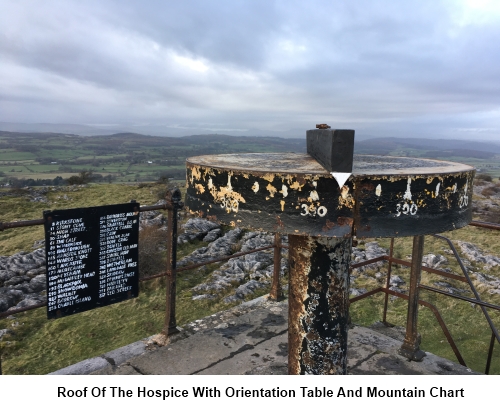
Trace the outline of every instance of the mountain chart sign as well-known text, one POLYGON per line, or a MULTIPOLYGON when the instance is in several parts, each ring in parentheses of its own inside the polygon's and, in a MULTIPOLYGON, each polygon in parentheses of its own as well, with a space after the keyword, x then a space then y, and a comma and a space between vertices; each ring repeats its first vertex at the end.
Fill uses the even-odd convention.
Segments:
POLYGON ((47 317, 51 319, 69 315, 118 302, 138 296, 138 244, 139 222, 139 203, 132 203, 95 207, 48 211, 44 212, 47 272, 47 317))

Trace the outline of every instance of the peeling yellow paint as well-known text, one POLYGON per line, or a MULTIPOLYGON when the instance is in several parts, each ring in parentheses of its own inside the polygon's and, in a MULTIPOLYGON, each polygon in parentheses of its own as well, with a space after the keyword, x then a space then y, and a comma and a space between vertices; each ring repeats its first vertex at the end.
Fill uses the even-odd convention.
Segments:
POLYGON ((355 201, 351 194, 349 192, 349 186, 345 185, 344 185, 341 190, 341 194, 339 197, 339 204, 338 208, 340 209, 343 205, 344 206, 348 208, 354 208, 355 201))
POLYGON ((281 211, 284 211, 285 203, 285 201, 283 200, 280 201, 281 207, 281 211))
POLYGON ((290 183, 290 188, 296 190, 301 191, 303 186, 306 184, 304 183, 305 184, 301 184, 297 181, 296 181, 291 184, 290 183))
POLYGON ((195 189, 201 194, 205 192, 205 187, 204 189, 203 185, 199 184, 195 184, 195 189))
POLYGON ((262 176, 263 179, 269 182, 272 182, 274 180, 275 176, 275 174, 271 173, 267 173, 262 176))
POLYGON ((343 199, 346 199, 349 194, 349 187, 346 185, 344 185, 341 190, 341 195, 343 199))
POLYGON ((268 183, 267 187, 266 188, 269 192, 270 193, 270 197, 274 197, 274 195, 277 191, 277 190, 274 186, 273 187, 271 183, 268 183))
POLYGON ((249 179, 249 174, 245 173, 242 174, 244 178, 249 179))
POLYGON ((244 203, 246 202, 243 196, 239 193, 234 191, 232 187, 231 182, 232 172, 229 172, 227 186, 221 186, 219 191, 213 184, 211 176, 207 185, 211 194, 214 198, 214 202, 221 203, 221 207, 226 209, 226 213, 234 212, 238 212, 239 208, 239 202, 244 203))
POLYGON ((192 179, 193 178, 199 180, 201 179, 201 173, 200 169, 197 166, 193 166, 191 170, 192 179))

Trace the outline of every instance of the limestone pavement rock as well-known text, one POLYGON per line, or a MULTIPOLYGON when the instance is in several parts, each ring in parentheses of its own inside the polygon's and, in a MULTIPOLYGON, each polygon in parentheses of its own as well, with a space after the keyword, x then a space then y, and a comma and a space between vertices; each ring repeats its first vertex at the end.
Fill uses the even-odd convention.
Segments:
POLYGON ((46 285, 46 277, 45 252, 43 248, 39 248, 34 251, 29 253, 22 251, 10 256, 0 256, 0 312, 15 309, 46 302, 46 297, 45 293, 46 285))

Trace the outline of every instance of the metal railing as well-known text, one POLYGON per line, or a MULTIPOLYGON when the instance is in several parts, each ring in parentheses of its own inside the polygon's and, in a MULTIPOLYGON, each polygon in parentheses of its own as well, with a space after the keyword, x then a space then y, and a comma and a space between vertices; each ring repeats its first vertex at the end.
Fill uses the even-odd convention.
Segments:
MULTIPOLYGON (((351 304, 358 301, 379 293, 385 293, 382 323, 390 325, 387 320, 388 297, 391 295, 428 308, 432 311, 442 330, 460 365, 467 366, 440 313, 434 305, 418 298, 421 289, 478 305, 481 309, 491 331, 491 337, 486 361, 485 374, 488 374, 490 370, 495 340, 500 344, 500 335, 488 312, 488 308, 493 310, 500 311, 500 306, 482 301, 476 289, 469 276, 466 268, 451 240, 441 235, 429 235, 431 236, 446 241, 458 263, 463 274, 462 276, 421 265, 413 266, 414 261, 410 262, 393 257, 394 249, 394 237, 391 241, 389 255, 383 255, 364 262, 357 263, 351 266, 351 269, 386 260, 388 264, 387 278, 385 287, 379 287, 358 296, 350 299, 351 304), (470 298, 455 294, 419 283, 421 270, 447 278, 467 283, 475 299, 470 298), (393 263, 405 266, 411 267, 410 281, 416 288, 410 288, 409 294, 402 294, 390 289, 390 280, 393 263)), ((406 346, 418 349, 419 344, 416 330, 416 320, 408 315, 405 342, 406 346), (407 332, 413 330, 412 335, 407 332)), ((500 224, 477 221, 473 221, 468 225, 486 229, 500 231, 500 224)))
MULTIPOLYGON (((281 300, 283 296, 280 278, 281 249, 289 246, 281 244, 281 235, 275 234, 273 244, 255 249, 222 257, 200 263, 186 266, 176 269, 177 243, 177 228, 178 212, 183 206, 179 190, 175 189, 167 194, 167 201, 163 204, 148 206, 141 206, 139 210, 141 212, 161 210, 167 210, 167 216, 166 254, 167 256, 166 271, 153 275, 140 278, 138 282, 142 282, 163 277, 166 277, 166 306, 164 326, 161 332, 167 337, 178 332, 175 307, 176 297, 176 281, 177 273, 194 269, 209 264, 220 262, 254 253, 261 251, 274 249, 274 264, 271 288, 269 295, 269 299, 274 300, 281 300)), ((0 222, 0 231, 10 229, 44 225, 45 219, 37 219, 35 220, 30 220, 10 222, 0 222)), ((13 315, 48 306, 46 302, 29 306, 0 313, 0 319, 13 315)), ((0 352, 0 376, 2 373, 2 357, 0 352)))
MULTIPOLYGON (((413 317, 409 315, 406 327, 407 333, 404 344, 418 348, 416 321, 419 305, 429 308, 435 316, 456 356, 459 363, 465 366, 466 364, 444 321, 437 308, 428 302, 418 299, 418 293, 420 289, 430 291, 472 303, 480 306, 492 332, 485 373, 489 373, 495 339, 500 343, 500 336, 488 313, 487 308, 500 311, 500 306, 488 303, 481 300, 467 273, 466 269, 455 248, 450 240, 440 235, 431 235, 447 241, 464 274, 461 276, 424 266, 414 265, 410 262, 393 257, 394 249, 394 238, 391 239, 389 255, 384 255, 352 265, 350 270, 385 260, 389 262, 385 287, 380 287, 350 299, 351 303, 364 299, 375 294, 381 293, 385 294, 383 313, 383 322, 387 324, 387 312, 389 295, 404 299, 409 301, 409 314, 413 307, 417 312, 413 317), (465 297, 420 284, 420 270, 468 283, 476 299, 465 297), (390 280, 393 263, 405 266, 411 267, 410 284, 415 288, 410 288, 410 294, 404 294, 390 290, 390 280)), ((167 258, 166 271, 155 275, 139 278, 141 282, 166 276, 166 307, 164 324, 162 332, 166 337, 178 332, 175 307, 176 297, 176 281, 177 273, 197 268, 209 264, 220 262, 265 250, 274 249, 273 273, 269 299, 276 300, 284 299, 280 280, 281 250, 289 247, 281 243, 281 234, 275 233, 273 244, 248 251, 234 254, 203 262, 176 268, 177 250, 177 226, 178 212, 183 206, 180 193, 177 189, 167 194, 167 200, 164 204, 140 207, 140 212, 167 210, 167 235, 166 248, 167 258)), ((8 229, 44 225, 44 219, 0 223, 0 231, 8 229)), ((43 307, 48 304, 43 303, 0 313, 0 319, 19 313, 43 307)), ((489 229, 500 230, 500 225, 474 221, 469 225, 489 229)), ((419 236, 414 238, 420 238, 423 246, 423 237, 419 236)), ((0 355, 0 375, 1 373, 1 353, 0 355)))

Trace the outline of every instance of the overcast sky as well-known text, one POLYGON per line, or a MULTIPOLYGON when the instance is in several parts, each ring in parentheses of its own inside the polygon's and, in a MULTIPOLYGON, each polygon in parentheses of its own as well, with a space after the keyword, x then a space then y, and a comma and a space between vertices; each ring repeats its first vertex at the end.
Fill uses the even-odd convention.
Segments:
POLYGON ((164 128, 165 136, 180 133, 229 133, 247 135, 280 131, 284 135, 304 136, 305 130, 323 122, 338 128, 353 128, 360 136, 398 136, 449 137, 500 140, 500 0, 407 1, 403 0, 282 1, 264 0, 193 1, 147 0, 23 1, 0 0, 0 122, 89 124, 104 129, 127 127, 143 133, 164 128))

